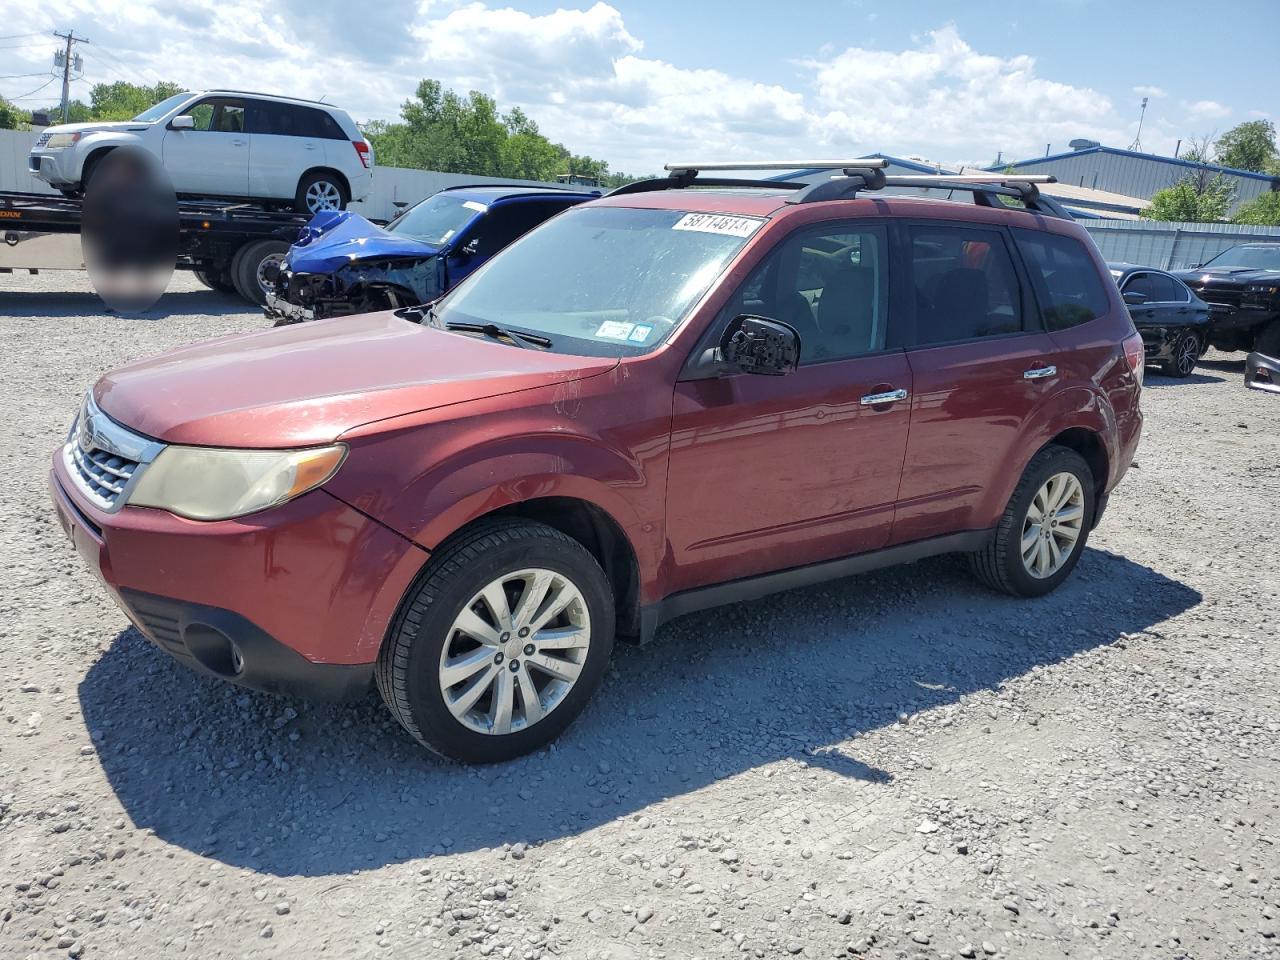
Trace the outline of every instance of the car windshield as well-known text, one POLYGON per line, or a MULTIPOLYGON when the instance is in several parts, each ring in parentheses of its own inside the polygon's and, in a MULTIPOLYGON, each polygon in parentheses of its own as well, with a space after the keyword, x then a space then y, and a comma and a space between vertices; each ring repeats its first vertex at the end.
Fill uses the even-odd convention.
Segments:
POLYGON ((154 122, 160 119, 173 109, 192 96, 188 91, 170 97, 154 105, 133 118, 136 122, 154 122))
POLYGON ((757 218, 634 208, 584 206, 569 211, 543 224, 493 258, 437 306, 436 322, 495 324, 509 329, 540 334, 550 339, 555 352, 621 357, 647 352, 662 342, 678 325, 763 221, 757 218))
POLYGON ((1243 245, 1230 248, 1203 265, 1206 267, 1233 267, 1238 268, 1280 271, 1280 243, 1271 245, 1243 245))
POLYGON ((485 204, 443 191, 413 206, 389 223, 386 229, 390 232, 411 237, 432 245, 442 245, 454 237, 472 218, 486 210, 485 204))

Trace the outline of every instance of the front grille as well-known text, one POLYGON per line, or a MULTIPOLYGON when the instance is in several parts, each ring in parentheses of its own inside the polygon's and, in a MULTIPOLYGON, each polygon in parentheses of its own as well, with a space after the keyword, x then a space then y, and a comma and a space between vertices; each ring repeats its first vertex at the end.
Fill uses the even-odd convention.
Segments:
POLYGON ((1216 286, 1211 282, 1206 283, 1202 280, 1194 280, 1187 283, 1200 298, 1208 303, 1226 306, 1234 310, 1239 307, 1242 293, 1241 289, 1238 285, 1228 286, 1216 286))
POLYGON ((86 451, 77 437, 74 443, 68 444, 74 469, 73 475, 82 491, 92 498, 96 505, 109 510, 115 508, 139 464, 102 449, 92 448, 86 451))
POLYGON ((133 483, 141 471, 163 448, 163 444, 129 430, 109 418, 98 408, 91 395, 86 397, 63 449, 64 464, 78 491, 97 507, 105 512, 114 512, 123 507, 133 483))
POLYGON ((47 143, 51 136, 50 132, 45 132, 40 134, 35 143, 35 147, 42 147, 47 143))

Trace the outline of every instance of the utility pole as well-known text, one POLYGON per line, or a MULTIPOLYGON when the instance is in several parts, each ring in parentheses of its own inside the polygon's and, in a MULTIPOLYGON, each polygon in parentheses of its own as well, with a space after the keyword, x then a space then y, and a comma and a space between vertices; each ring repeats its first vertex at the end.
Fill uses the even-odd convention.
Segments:
POLYGON ((70 30, 65 34, 54 32, 55 36, 65 40, 66 44, 62 57, 63 76, 61 102, 62 123, 66 123, 69 119, 69 90, 70 76, 73 64, 72 49, 74 43, 89 43, 86 38, 74 36, 74 30, 70 30))
POLYGON ((1135 139, 1129 148, 1130 151, 1141 152, 1142 149, 1140 137, 1146 110, 1148 105, 1148 97, 1143 97, 1141 104, 1141 109, 1139 122, 1135 139))

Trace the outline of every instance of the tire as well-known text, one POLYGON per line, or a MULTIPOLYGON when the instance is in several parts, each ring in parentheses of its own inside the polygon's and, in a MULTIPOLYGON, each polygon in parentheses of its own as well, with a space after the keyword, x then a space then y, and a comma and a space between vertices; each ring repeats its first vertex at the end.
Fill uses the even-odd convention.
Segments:
POLYGON ((204 285, 210 289, 220 292, 229 293, 239 293, 236 288, 223 271, 215 269, 209 270, 193 270, 195 277, 204 285))
MULTIPOLYGON (((992 589, 1021 597, 1034 597, 1046 594, 1057 588, 1070 574, 1084 550, 1094 515, 1095 499, 1094 477, 1086 461, 1075 450, 1050 444, 1034 456, 1024 472, 988 545, 970 555, 972 569, 977 578, 992 589), (1079 530, 1060 564, 1038 576, 1024 560, 1022 547, 1024 531, 1030 519, 1029 511, 1033 503, 1052 478, 1056 479, 1063 475, 1071 476, 1079 486, 1079 530)), ((1069 521, 1064 520, 1058 533, 1045 533, 1046 541, 1051 538, 1060 551, 1069 521)), ((1067 503, 1057 511, 1066 514, 1067 503)))
POLYGON ((341 177, 333 173, 322 171, 314 171, 303 176, 299 182, 293 205, 296 212, 313 214, 322 209, 345 209, 350 199, 349 192, 341 177), (328 206, 319 206, 315 205, 321 195, 327 196, 329 200, 328 206))
POLYGON ((411 736, 438 755, 461 762, 486 763, 509 760, 539 748, 554 740, 578 715, 600 684, 612 651, 616 613, 610 584, 595 558, 577 541, 544 524, 514 519, 481 521, 436 552, 406 595, 380 651, 375 670, 377 686, 390 711, 411 736), (564 611, 548 621, 562 636, 587 636, 585 649, 546 648, 554 653, 535 652, 529 660, 529 647, 519 645, 543 635, 547 643, 558 642, 542 627, 522 639, 515 630, 499 634, 493 624, 521 627, 520 599, 534 588, 534 574, 546 575, 552 582, 545 595, 563 597, 564 583, 577 592, 564 611), (535 662, 563 663, 559 657, 578 658, 576 677, 565 690, 535 662), (445 689, 445 662, 469 658, 480 665, 445 689), (497 585, 513 616, 502 622, 481 595, 497 585), (506 683, 510 732, 497 734, 499 690, 506 683), (476 686, 484 689, 464 720, 451 709, 447 696, 458 706, 476 686), (474 640, 456 624, 467 617, 490 634, 491 644, 474 640), (535 690, 540 717, 529 723, 525 681, 535 690))
POLYGON ((1163 364, 1163 372, 1168 376, 1180 379, 1190 376, 1204 348, 1198 335, 1193 331, 1187 330, 1179 336, 1173 347, 1171 359, 1163 364))
POLYGON ((229 271, 229 276, 236 292, 247 301, 260 306, 266 303, 266 292, 259 279, 259 273, 263 265, 271 258, 281 258, 288 252, 289 244, 282 240, 266 239, 248 243, 241 247, 233 257, 229 271))

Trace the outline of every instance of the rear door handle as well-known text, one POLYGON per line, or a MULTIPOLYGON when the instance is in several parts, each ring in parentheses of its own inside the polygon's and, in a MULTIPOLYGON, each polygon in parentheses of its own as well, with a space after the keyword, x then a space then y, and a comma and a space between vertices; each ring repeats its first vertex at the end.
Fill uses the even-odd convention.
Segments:
POLYGON ((236 146, 241 146, 245 145, 246 140, 240 139, 234 139, 230 142, 236 146))
POLYGON ((864 406, 874 406, 894 403, 906 399, 909 395, 907 390, 899 388, 891 391, 865 395, 861 397, 860 404, 864 406))
POLYGON ((1023 377, 1027 380, 1036 380, 1051 377, 1056 375, 1057 371, 1054 365, 1035 367, 1024 371, 1023 377))

